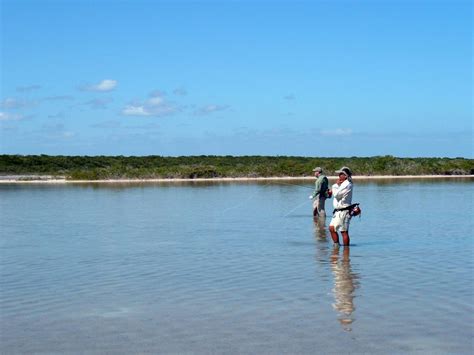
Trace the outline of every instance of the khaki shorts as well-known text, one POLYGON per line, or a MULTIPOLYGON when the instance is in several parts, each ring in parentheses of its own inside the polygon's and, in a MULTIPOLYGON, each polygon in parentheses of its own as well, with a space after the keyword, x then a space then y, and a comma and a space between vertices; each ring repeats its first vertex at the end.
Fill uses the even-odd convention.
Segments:
POLYGON ((317 208, 319 213, 325 212, 325 204, 326 198, 319 198, 319 197, 313 200, 313 211, 317 208))
POLYGON ((333 215, 332 219, 329 226, 333 226, 336 231, 345 232, 349 231, 349 226, 351 217, 348 210, 343 210, 345 211, 336 211, 333 215))

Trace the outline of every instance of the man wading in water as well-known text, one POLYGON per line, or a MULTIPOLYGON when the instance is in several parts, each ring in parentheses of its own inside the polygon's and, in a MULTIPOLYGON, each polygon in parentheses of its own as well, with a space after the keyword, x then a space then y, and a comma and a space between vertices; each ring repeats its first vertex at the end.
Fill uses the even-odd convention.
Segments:
POLYGON ((325 202, 327 197, 326 194, 328 190, 328 178, 324 175, 321 167, 317 167, 313 169, 313 171, 316 178, 315 185, 315 189, 313 193, 309 198, 313 200, 313 216, 316 220, 319 217, 325 221, 326 214, 325 209, 325 202))
POLYGON ((342 167, 340 170, 336 171, 339 177, 336 183, 332 187, 333 202, 334 212, 329 228, 332 239, 335 245, 339 245, 339 240, 338 231, 341 232, 344 246, 349 246, 350 242, 349 233, 349 226, 351 217, 350 210, 352 202, 352 192, 353 188, 352 179, 352 171, 347 167, 342 167))

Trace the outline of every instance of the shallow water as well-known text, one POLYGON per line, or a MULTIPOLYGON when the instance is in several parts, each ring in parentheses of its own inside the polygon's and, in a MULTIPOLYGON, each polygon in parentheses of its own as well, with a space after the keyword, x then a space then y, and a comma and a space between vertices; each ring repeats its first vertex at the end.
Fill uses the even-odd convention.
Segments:
POLYGON ((473 179, 433 181, 355 181, 354 201, 362 203, 362 217, 351 221, 351 248, 334 249, 328 233, 313 223, 308 197, 312 185, 308 182, 291 182, 294 186, 271 182, 265 183, 66 185, 0 185, 0 279, 1 353, 135 353, 139 352, 176 353, 471 353, 473 349, 474 253, 473 232, 473 179))

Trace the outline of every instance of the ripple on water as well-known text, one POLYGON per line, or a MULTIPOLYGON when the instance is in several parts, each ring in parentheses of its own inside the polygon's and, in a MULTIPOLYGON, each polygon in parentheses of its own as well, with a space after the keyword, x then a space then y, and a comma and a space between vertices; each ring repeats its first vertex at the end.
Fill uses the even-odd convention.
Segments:
POLYGON ((328 231, 314 226, 309 205, 300 204, 300 189, 253 185, 189 187, 154 186, 114 189, 82 186, 40 187, 17 186, 18 194, 0 192, 1 226, 0 308, 2 321, 1 350, 6 353, 68 352, 257 353, 343 353, 350 349, 355 353, 409 352, 436 353, 469 353, 472 349, 473 250, 472 219, 460 224, 456 206, 462 205, 472 212, 472 201, 465 192, 474 190, 472 182, 461 186, 449 181, 401 186, 397 184, 356 184, 357 201, 363 202, 364 218, 351 221, 352 247, 334 249, 328 231), (434 205, 443 205, 446 209, 430 209, 434 205), (236 202, 227 207, 226 201, 236 202))

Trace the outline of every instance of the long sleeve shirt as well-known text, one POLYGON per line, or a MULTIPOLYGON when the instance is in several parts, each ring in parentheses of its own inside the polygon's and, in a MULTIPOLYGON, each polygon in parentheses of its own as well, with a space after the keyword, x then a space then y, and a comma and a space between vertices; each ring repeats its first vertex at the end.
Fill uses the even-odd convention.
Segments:
POLYGON ((352 195, 353 185, 351 180, 347 179, 341 185, 335 184, 332 186, 333 200, 333 205, 334 209, 347 207, 352 204, 352 195))
POLYGON ((313 193, 312 196, 313 199, 319 196, 319 198, 324 198, 326 197, 325 192, 327 191, 329 182, 328 181, 327 177, 325 175, 321 175, 316 179, 315 184, 315 188, 313 193))

